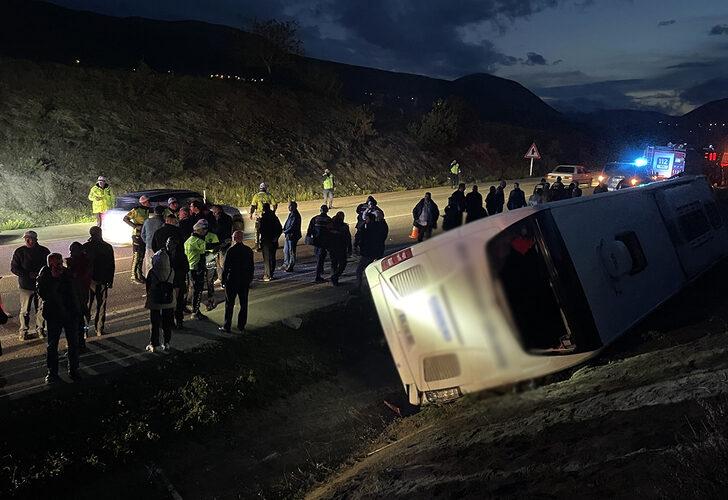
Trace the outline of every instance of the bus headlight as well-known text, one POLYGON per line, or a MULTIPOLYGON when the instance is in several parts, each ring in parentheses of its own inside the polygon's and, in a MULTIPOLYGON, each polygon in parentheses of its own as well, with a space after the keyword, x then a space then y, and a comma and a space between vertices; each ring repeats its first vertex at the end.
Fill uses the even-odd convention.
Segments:
POLYGON ((458 386, 453 388, 449 388, 431 391, 426 391, 425 395, 429 403, 443 403, 451 401, 460 398, 461 394, 458 386))

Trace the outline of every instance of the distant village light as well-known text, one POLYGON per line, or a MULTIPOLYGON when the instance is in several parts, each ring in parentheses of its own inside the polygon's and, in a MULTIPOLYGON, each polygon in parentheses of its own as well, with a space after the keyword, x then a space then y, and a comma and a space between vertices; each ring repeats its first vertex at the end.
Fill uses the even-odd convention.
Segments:
POLYGON ((80 60, 79 59, 75 59, 75 64, 80 64, 80 60))

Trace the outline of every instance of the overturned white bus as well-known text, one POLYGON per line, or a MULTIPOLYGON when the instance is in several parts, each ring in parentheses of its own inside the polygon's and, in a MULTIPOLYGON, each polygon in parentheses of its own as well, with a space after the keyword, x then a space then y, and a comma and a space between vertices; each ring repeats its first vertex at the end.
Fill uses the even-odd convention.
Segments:
POLYGON ((539 377, 578 364, 598 352, 728 253, 728 232, 706 178, 690 176, 620 191, 557 202, 537 208, 524 208, 476 221, 391 255, 368 266, 366 273, 376 307, 393 358, 412 405, 452 399, 467 393, 539 377))

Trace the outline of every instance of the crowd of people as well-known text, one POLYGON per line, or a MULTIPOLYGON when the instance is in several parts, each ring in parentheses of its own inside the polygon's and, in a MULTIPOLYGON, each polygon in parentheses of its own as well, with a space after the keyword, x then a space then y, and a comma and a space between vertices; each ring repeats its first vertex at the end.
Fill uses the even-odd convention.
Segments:
MULTIPOLYGON (((243 228, 220 206, 193 200, 185 206, 171 196, 165 205, 152 206, 148 196, 140 196, 138 204, 122 218, 132 229, 132 251, 131 282, 145 286, 145 308, 149 310, 150 330, 148 352, 168 351, 171 347, 172 330, 183 329, 186 315, 195 320, 207 319, 201 308, 206 293, 205 307, 208 312, 216 307, 215 285, 219 283, 225 292, 225 314, 220 331, 232 332, 234 306, 240 305, 235 325, 239 332, 245 331, 248 314, 248 296, 254 273, 254 251, 243 243, 243 228)), ((62 332, 67 338, 69 375, 74 381, 79 378, 79 351, 84 350, 87 336, 105 334, 108 293, 114 284, 115 270, 114 250, 103 238, 101 226, 102 214, 113 206, 114 195, 105 177, 100 177, 88 195, 98 224, 90 228, 88 242, 72 242, 67 258, 39 244, 37 232, 27 231, 24 235, 24 244, 13 253, 10 271, 17 276, 20 295, 19 336, 21 341, 37 338, 47 338, 47 383, 58 382, 58 343, 62 332)), ((311 219, 304 234, 297 202, 290 201, 284 223, 277 216, 278 202, 263 182, 251 200, 250 218, 255 221, 255 250, 262 253, 264 283, 273 280, 276 271, 294 272, 299 241, 314 247, 316 265, 314 283, 327 282, 323 275, 326 261, 330 261, 330 283, 337 287, 352 254, 359 254, 354 292, 361 290, 365 267, 384 256, 389 229, 384 212, 372 195, 356 207, 356 221, 353 239, 343 211, 330 215, 333 204, 333 176, 327 168, 323 175, 323 199, 319 214, 311 219), (282 265, 277 267, 280 236, 284 241, 282 265)), ((560 178, 550 185, 543 177, 528 200, 517 181, 506 197, 506 180, 490 187, 484 199, 476 184, 467 192, 465 183, 458 183, 442 213, 428 191, 413 209, 413 238, 422 241, 431 237, 441 219, 444 231, 508 210, 581 196, 581 189, 573 183, 565 187, 560 178)), ((451 166, 452 178, 460 178, 460 165, 455 161, 451 166)))

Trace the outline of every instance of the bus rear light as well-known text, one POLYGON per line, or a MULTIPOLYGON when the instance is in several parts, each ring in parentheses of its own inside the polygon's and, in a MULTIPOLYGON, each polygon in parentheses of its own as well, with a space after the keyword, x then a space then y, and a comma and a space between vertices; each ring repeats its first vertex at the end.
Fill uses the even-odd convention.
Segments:
POLYGON ((382 261, 382 271, 385 271, 413 257, 413 254, 411 248, 408 248, 385 257, 382 261))
POLYGON ((432 391, 426 391, 425 395, 429 403, 444 403, 455 400, 461 396, 461 393, 459 387, 453 387, 455 388, 450 388, 432 391))

